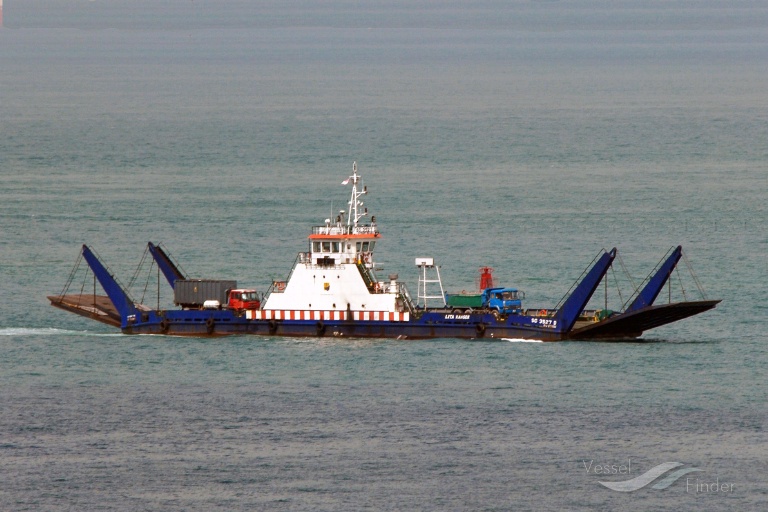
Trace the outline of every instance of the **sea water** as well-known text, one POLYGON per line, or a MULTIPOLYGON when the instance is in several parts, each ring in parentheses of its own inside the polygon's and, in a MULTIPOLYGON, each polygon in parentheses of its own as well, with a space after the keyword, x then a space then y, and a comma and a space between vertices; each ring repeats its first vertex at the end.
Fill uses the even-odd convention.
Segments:
MULTIPOLYGON (((768 41, 763 9, 743 7, 723 18, 717 9, 637 11, 639 26, 623 26, 625 11, 593 9, 572 19, 544 2, 524 7, 529 24, 472 10, 468 22, 446 9, 434 20, 414 10, 421 27, 409 24, 405 5, 382 24, 335 25, 326 14, 318 25, 173 29, 2 29, 0 39, 0 508, 7 510, 559 510, 594 509, 760 510, 768 507, 766 428, 766 340, 768 100, 765 90, 768 41), (480 265, 492 266, 497 283, 523 289, 529 306, 553 307, 601 249, 619 248, 620 264, 591 305, 618 309, 669 248, 681 244, 707 297, 724 300, 714 311, 645 333, 634 343, 320 339, 233 337, 216 339, 121 335, 114 329, 50 307, 46 296, 61 293, 83 242, 93 246, 122 283, 131 279, 147 241, 162 242, 192 277, 232 279, 264 291, 273 279, 286 278, 297 252, 306 250, 308 229, 346 208, 349 189, 341 186, 355 160, 370 192, 364 201, 384 234, 375 254, 383 279, 392 272, 416 291, 415 257, 435 257, 447 290, 473 289, 480 265), (668 461, 693 471, 661 491, 648 485, 624 494, 599 484, 633 479, 668 461)), ((684 263, 660 301, 703 298, 684 263)), ((155 306, 156 276, 138 278, 130 293, 155 306)), ((93 281, 74 281, 69 292, 92 291, 93 281)))

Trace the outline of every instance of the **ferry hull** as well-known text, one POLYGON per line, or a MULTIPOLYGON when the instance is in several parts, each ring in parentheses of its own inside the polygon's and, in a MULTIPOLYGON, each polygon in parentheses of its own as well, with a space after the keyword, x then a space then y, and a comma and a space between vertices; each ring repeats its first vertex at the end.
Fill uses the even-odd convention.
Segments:
MULTIPOLYGON (((544 341, 634 341, 647 330, 680 320, 714 308, 720 300, 707 300, 651 306, 634 312, 620 314, 568 332, 522 325, 526 321, 533 321, 534 317, 519 315, 501 319, 490 313, 475 313, 457 323, 447 312, 427 312, 421 318, 398 322, 382 321, 248 319, 245 313, 226 310, 214 311, 181 310, 163 311, 146 311, 121 328, 122 333, 130 335, 158 335, 204 337, 251 335, 271 337, 303 337, 370 338, 411 340, 445 338, 487 341, 509 339, 524 339, 544 341)), ((55 297, 50 297, 53 304, 63 309, 115 326, 114 317, 92 313, 93 302, 79 306, 54 301, 55 297)), ((94 303, 104 304, 106 297, 97 296, 94 303)))
POLYGON ((539 331, 502 326, 457 325, 427 325, 415 323, 363 322, 329 322, 325 323, 301 321, 271 321, 252 321, 230 322, 226 324, 214 322, 212 326, 201 323, 192 324, 183 322, 171 323, 167 329, 157 324, 135 324, 122 329, 124 334, 156 334, 180 336, 209 336, 254 335, 282 337, 319 337, 356 338, 405 339, 413 340, 443 338, 489 340, 499 340, 504 338, 531 339, 546 341, 556 341, 568 339, 559 333, 539 331))

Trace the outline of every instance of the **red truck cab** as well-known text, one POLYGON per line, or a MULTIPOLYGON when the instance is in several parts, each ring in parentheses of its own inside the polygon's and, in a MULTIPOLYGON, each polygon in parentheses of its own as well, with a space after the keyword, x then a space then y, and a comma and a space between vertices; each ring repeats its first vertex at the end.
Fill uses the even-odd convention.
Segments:
POLYGON ((254 289, 233 289, 229 291, 228 298, 228 308, 233 309, 260 309, 260 301, 258 292, 254 289))

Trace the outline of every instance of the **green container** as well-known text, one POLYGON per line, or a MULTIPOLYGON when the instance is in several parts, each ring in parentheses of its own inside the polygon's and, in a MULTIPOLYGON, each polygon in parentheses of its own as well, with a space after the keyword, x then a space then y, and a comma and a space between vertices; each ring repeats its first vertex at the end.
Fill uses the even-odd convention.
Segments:
POLYGON ((446 295, 448 306, 460 308, 478 308, 482 307, 482 294, 457 294, 455 295, 446 295))

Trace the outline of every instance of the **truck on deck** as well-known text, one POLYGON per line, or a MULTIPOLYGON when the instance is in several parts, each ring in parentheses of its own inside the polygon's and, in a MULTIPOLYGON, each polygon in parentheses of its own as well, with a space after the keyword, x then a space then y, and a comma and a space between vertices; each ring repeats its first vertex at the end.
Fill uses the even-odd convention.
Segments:
POLYGON ((260 308, 260 298, 258 292, 254 289, 237 288, 237 282, 232 280, 182 279, 176 279, 174 283, 174 299, 175 303, 185 309, 219 309, 223 308, 237 310, 256 309, 260 308))
POLYGON ((458 310, 464 311, 486 309, 495 311, 504 314, 516 313, 522 311, 522 301, 525 297, 523 292, 514 288, 493 287, 495 288, 488 288, 477 294, 469 294, 465 293, 457 294, 446 294, 446 303, 448 307, 458 310))
POLYGON ((493 271, 491 267, 484 266, 479 268, 480 275, 478 280, 480 292, 476 293, 461 292, 460 294, 445 294, 445 302, 448 307, 461 312, 468 312, 474 310, 489 310, 504 314, 518 313, 522 311, 522 301, 525 297, 524 292, 514 288, 494 287, 493 271))

